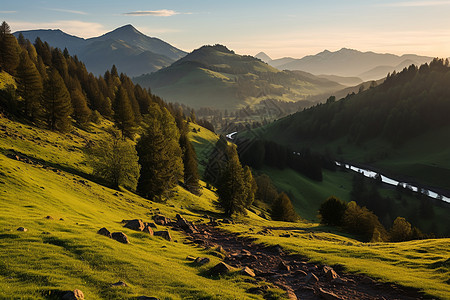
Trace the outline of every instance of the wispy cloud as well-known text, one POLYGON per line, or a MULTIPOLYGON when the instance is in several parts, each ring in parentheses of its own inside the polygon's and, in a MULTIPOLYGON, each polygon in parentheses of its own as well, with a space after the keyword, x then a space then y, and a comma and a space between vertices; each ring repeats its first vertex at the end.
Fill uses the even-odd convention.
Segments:
POLYGON ((181 14, 190 14, 188 13, 182 13, 171 10, 164 9, 162 10, 154 10, 140 11, 136 11, 124 13, 124 15, 137 16, 154 16, 167 17, 176 15, 181 14))
POLYGON ((88 13, 82 11, 72 10, 65 9, 53 8, 49 8, 47 9, 53 11, 62 12, 76 14, 83 15, 87 15, 88 13))
POLYGON ((389 7, 421 7, 440 6, 445 6, 450 5, 450 1, 408 1, 404 2, 398 2, 381 4, 378 6, 389 7))
POLYGON ((80 37, 86 38, 98 36, 105 33, 107 31, 102 24, 90 22, 85 22, 77 20, 58 20, 60 21, 44 22, 39 23, 35 22, 20 22, 12 21, 8 22, 12 29, 12 31, 28 30, 41 29, 60 29, 66 33, 80 37))
POLYGON ((12 14, 18 12, 16 11, 0 11, 0 13, 5 14, 12 14))

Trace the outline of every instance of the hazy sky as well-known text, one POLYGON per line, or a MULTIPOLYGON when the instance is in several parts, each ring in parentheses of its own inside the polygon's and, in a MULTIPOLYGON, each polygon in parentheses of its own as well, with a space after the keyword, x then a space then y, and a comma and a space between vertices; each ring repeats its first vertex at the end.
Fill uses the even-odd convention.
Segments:
POLYGON ((59 28, 67 33, 87 38, 100 35, 126 24, 132 24, 140 31, 150 36, 158 37, 183 50, 190 51, 203 45, 221 43, 241 54, 254 54, 263 51, 273 58, 288 56, 299 58, 303 56, 320 52, 326 49, 334 51, 344 47, 365 51, 400 54, 412 53, 433 56, 450 57, 450 1, 441 0, 431 1, 416 1, 308 0, 258 0, 228 0, 224 1, 206 0, 181 0, 177 1, 143 0, 138 1, 114 0, 103 1, 85 0, 68 1, 58 0, 15 0, 3 2, 0 7, 0 20, 8 21, 13 31, 21 30, 59 28))

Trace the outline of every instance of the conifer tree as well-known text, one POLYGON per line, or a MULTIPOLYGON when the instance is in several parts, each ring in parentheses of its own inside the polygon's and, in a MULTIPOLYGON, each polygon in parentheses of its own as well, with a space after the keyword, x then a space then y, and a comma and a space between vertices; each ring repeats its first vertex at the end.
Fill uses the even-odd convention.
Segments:
POLYGON ((87 104, 86 98, 82 91, 79 89, 73 88, 75 89, 71 89, 70 93, 73 110, 73 116, 75 120, 76 120, 81 124, 86 124, 89 120, 89 118, 91 114, 92 113, 87 104))
POLYGON ((7 72, 14 75, 17 65, 18 67, 19 61, 20 47, 18 43, 16 38, 12 34, 9 26, 4 20, 0 26, 0 67, 4 69, 7 72))
POLYGON ((197 157, 195 151, 186 134, 181 134, 180 141, 180 145, 182 149, 183 153, 184 173, 184 183, 186 187, 191 193, 199 195, 201 190, 201 187, 199 183, 199 175, 198 170, 197 157))
POLYGON ((43 84, 42 79, 36 67, 30 59, 27 51, 23 50, 20 56, 20 60, 19 64, 17 68, 18 87, 18 93, 22 98, 24 102, 24 114, 28 117, 33 121, 35 121, 36 117, 40 115, 42 111, 41 101, 41 97, 43 92, 43 84))
POLYGON ((72 110, 70 95, 66 87, 62 78, 56 69, 52 68, 50 71, 48 78, 45 83, 44 88, 43 102, 45 110, 47 124, 51 130, 68 131, 71 126, 71 121, 70 117, 72 110))
POLYGON ((116 96, 114 102, 114 118, 118 129, 122 131, 123 137, 133 138, 133 135, 135 123, 134 115, 129 98, 128 99, 127 91, 121 85, 117 91, 116 96))
POLYGON ((246 192, 246 208, 249 208, 253 203, 255 199, 255 195, 258 187, 255 179, 252 174, 250 167, 246 166, 244 168, 244 180, 246 192))
POLYGON ((272 206, 272 209, 271 216, 273 220, 283 221, 294 222, 299 219, 299 218, 295 210, 289 197, 283 192, 282 192, 274 202, 272 206))
POLYGON ((227 148, 228 160, 222 172, 217 184, 217 191, 219 198, 219 206, 224 209, 224 215, 231 216, 235 213, 244 213, 245 211, 247 197, 246 189, 246 185, 244 181, 244 174, 235 146, 230 146, 227 148))
POLYGON ((145 120, 146 126, 145 132, 141 137, 136 146, 139 158, 139 163, 141 166, 141 173, 138 184, 138 190, 141 195, 150 199, 161 201, 163 194, 173 188, 180 179, 183 178, 183 171, 182 152, 179 143, 179 134, 172 116, 165 108, 160 109, 155 103, 151 108, 151 112, 145 120))

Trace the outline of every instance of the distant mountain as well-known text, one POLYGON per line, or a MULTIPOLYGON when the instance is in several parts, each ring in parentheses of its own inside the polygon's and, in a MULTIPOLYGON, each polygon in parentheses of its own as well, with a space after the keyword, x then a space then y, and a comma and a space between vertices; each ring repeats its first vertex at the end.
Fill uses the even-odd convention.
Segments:
POLYGON ((290 63, 296 60, 295 58, 289 57, 283 57, 285 58, 274 59, 269 62, 270 65, 274 67, 278 68, 283 65, 290 63))
POLYGON ((146 36, 131 25, 125 25, 101 36, 89 39, 85 39, 66 34, 60 30, 39 30, 21 31, 13 33, 16 37, 21 33, 33 43, 38 36, 43 41, 47 41, 51 46, 63 49, 67 48, 71 54, 76 55, 86 64, 87 69, 97 75, 102 74, 114 64, 123 72, 131 76, 136 76, 141 74, 154 72, 169 65, 178 59, 186 55, 186 52, 182 51, 159 39, 146 36))
MULTIPOLYGON (((282 64, 277 64, 276 67, 282 70, 300 70, 316 74, 326 74, 342 76, 355 76, 359 77, 363 80, 374 80, 382 78, 386 76, 388 72, 392 72, 399 65, 405 61, 413 62, 414 64, 419 65, 432 60, 432 58, 423 56, 413 55, 405 55, 399 56, 391 54, 380 54, 372 52, 362 52, 351 49, 342 48, 340 51, 332 52, 326 50, 315 55, 306 56, 300 59, 295 59, 282 64), (383 66, 383 68, 378 67, 383 66)), ((277 60, 273 60, 270 65, 275 65, 277 60)))
POLYGON ((361 78, 357 77, 348 77, 333 75, 318 75, 319 78, 322 78, 330 80, 346 86, 354 86, 363 83, 363 81, 361 78))
POLYGON ((221 45, 204 46, 192 52, 174 63, 170 66, 153 73, 134 78, 134 81, 142 86, 151 88, 152 92, 161 96, 167 101, 184 103, 194 108, 207 107, 232 110, 258 103, 263 100, 271 99, 289 101, 307 100, 311 96, 343 89, 344 86, 326 79, 319 78, 309 73, 297 71, 280 71, 251 56, 244 56, 238 55, 221 45))
POLYGON ((255 57, 260 59, 266 63, 268 63, 273 60, 267 55, 267 54, 263 52, 259 52, 259 53, 255 55, 255 57))

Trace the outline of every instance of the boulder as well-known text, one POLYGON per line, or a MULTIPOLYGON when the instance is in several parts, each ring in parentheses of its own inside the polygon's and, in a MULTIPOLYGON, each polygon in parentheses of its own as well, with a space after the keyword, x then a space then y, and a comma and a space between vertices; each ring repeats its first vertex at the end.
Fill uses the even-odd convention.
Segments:
POLYGON ((121 281, 119 281, 110 285, 113 287, 122 287, 120 286, 125 287, 129 286, 125 283, 126 282, 121 281))
POLYGON ((134 219, 129 221, 123 226, 126 228, 127 228, 138 231, 143 231, 145 227, 144 223, 139 219, 134 219))
POLYGON ((76 290, 70 291, 65 292, 61 299, 64 300, 84 300, 84 295, 82 291, 78 289, 74 289, 76 290))
POLYGON ((208 271, 209 275, 213 276, 217 276, 227 274, 233 271, 234 269, 234 268, 223 262, 220 262, 220 263, 213 267, 208 271))
POLYGON ((339 276, 332 268, 328 270, 327 270, 325 274, 325 277, 327 281, 332 281, 340 277, 339 276))
POLYGON ((101 229, 97 231, 97 235, 98 234, 111 238, 112 237, 110 231, 104 227, 102 228, 101 229))
POLYGON ((122 232, 114 232, 111 234, 111 238, 119 242, 126 244, 130 243, 129 242, 128 238, 126 234, 122 232))
POLYGON ((172 238, 169 231, 167 230, 163 231, 156 231, 154 232, 154 236, 158 236, 163 238, 169 241, 172 241, 172 238))
POLYGON ((185 231, 188 233, 197 233, 198 231, 196 227, 190 222, 189 222, 179 214, 176 215, 177 220, 177 224, 185 231))
POLYGON ((52 217, 48 215, 48 216, 45 217, 45 219, 53 220, 53 217, 52 217))
POLYGON ((194 261, 194 263, 200 266, 204 265, 210 262, 210 259, 206 257, 197 257, 194 261))
POLYGON ((248 267, 244 267, 241 271, 241 274, 244 275, 252 277, 255 277, 255 272, 254 274, 253 270, 248 267))
POLYGON ((169 218, 167 218, 164 216, 160 214, 156 214, 158 215, 153 216, 153 220, 154 220, 156 224, 161 225, 169 225, 171 221, 169 218))
POLYGON ((314 284, 318 282, 319 282, 319 280, 317 276, 313 273, 310 273, 306 276, 305 281, 306 283, 310 283, 314 284))
POLYGON ((147 224, 143 230, 143 232, 150 234, 152 237, 154 234, 154 232, 152 228, 148 225, 147 224))
POLYGON ((28 231, 28 229, 23 227, 19 227, 18 229, 17 227, 17 231, 21 231, 24 232, 28 231))

